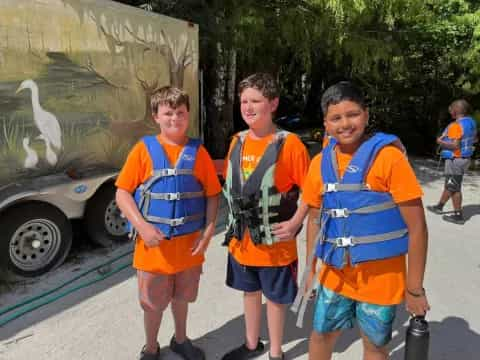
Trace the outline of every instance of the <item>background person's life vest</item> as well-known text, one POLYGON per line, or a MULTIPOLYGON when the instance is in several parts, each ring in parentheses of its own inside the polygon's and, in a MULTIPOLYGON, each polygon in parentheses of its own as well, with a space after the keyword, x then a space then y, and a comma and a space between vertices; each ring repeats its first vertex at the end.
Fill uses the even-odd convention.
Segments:
POLYGON ((279 129, 275 134, 272 141, 268 146, 253 173, 245 181, 241 167, 241 163, 243 146, 248 130, 236 134, 236 142, 230 154, 227 164, 227 172, 223 191, 229 207, 229 216, 224 245, 228 244, 233 237, 241 240, 247 228, 254 243, 272 245, 276 240, 272 232, 271 225, 291 218, 296 212, 299 193, 298 187, 295 186, 286 193, 280 193, 274 183, 274 175, 279 153, 289 132, 279 129))
POLYGON ((354 154, 342 178, 339 175, 335 149, 336 141, 333 137, 323 152, 321 167, 321 173, 324 186, 322 190, 322 209, 320 215, 320 230, 316 252, 316 256, 326 263, 338 268, 342 268, 348 264, 354 265, 363 262, 394 257, 407 253, 408 249, 408 229, 390 193, 384 192, 372 191, 365 180, 368 172, 379 151, 384 147, 398 140, 397 136, 381 133, 377 133, 362 144, 354 154))
MULTIPOLYGON (((145 144, 153 165, 153 175, 135 190, 134 197, 136 203, 145 220, 154 225, 168 238, 194 232, 201 229, 205 226, 206 201, 203 186, 193 174, 193 170, 198 150, 201 143, 199 139, 190 139, 184 147, 174 167, 170 163, 164 149, 155 136, 147 136, 141 139, 145 144)), ((136 235, 130 223, 130 230, 136 235)))
MULTIPOLYGON (((474 119, 470 117, 464 117, 456 121, 456 122, 449 124, 443 133, 443 140, 446 142, 453 143, 454 139, 447 137, 449 128, 452 124, 457 123, 461 126, 462 130, 462 137, 460 140, 459 151, 460 149, 460 157, 465 158, 470 158, 473 154, 475 150, 474 144, 476 141, 477 136, 477 132, 476 123, 474 119)), ((440 156, 444 159, 451 159, 456 158, 454 154, 455 150, 445 149, 441 149, 440 156)))

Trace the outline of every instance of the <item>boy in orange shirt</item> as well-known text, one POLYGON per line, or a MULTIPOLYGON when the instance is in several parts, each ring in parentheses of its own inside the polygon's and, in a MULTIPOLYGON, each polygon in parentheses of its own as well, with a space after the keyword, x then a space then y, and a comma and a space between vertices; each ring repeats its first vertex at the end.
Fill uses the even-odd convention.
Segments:
POLYGON ((170 302, 175 324, 175 333, 170 342, 170 349, 186 360, 201 360, 205 358, 204 352, 192 344, 186 335, 188 303, 196 300, 205 251, 214 232, 220 186, 212 159, 200 142, 187 136, 189 121, 189 99, 185 91, 166 85, 151 96, 151 108, 154 120, 160 127, 160 135, 144 137, 131 151, 116 181, 117 190, 116 199, 119 207, 134 229, 132 234, 137 234, 133 265, 137 270, 140 303, 143 309, 146 343, 140 354, 140 360, 160 360, 157 337, 163 313, 170 302))
POLYGON ((249 129, 234 136, 227 158, 224 192, 229 205, 229 227, 225 239, 229 249, 226 285, 243 292, 246 334, 245 343, 224 355, 223 360, 242 360, 257 356, 264 351, 264 344, 259 339, 262 303, 262 292, 266 299, 267 315, 270 344, 270 359, 282 359, 283 355, 281 348, 285 318, 286 305, 292 303, 297 291, 296 277, 297 267, 297 254, 295 237, 307 212, 307 208, 304 204, 297 208, 298 195, 308 168, 309 155, 301 140, 294 134, 279 130, 272 121, 272 117, 277 108, 279 100, 278 87, 274 79, 268 74, 259 73, 250 76, 240 82, 239 87, 241 114, 249 129))
POLYGON ((470 164, 471 158, 474 152, 474 145, 477 141, 476 127, 476 123, 469 115, 471 111, 471 107, 466 100, 461 99, 453 102, 449 107, 449 112, 454 121, 450 123, 441 136, 437 138, 437 142, 442 149, 441 157, 445 159, 445 167, 444 171, 445 177, 444 189, 437 205, 427 205, 427 209, 437 214, 442 214, 444 206, 451 197, 454 210, 453 214, 447 214, 442 217, 445 221, 452 222, 458 224, 464 224, 465 221, 462 210, 462 194, 461 190, 464 174, 470 164))
POLYGON ((392 326, 397 305, 405 299, 407 309, 411 314, 422 315, 429 309, 423 285, 427 246, 427 230, 421 197, 422 192, 414 173, 401 149, 395 145, 398 139, 391 135, 378 133, 370 137, 365 134, 365 128, 368 122, 368 113, 362 93, 349 82, 340 82, 327 89, 322 98, 325 129, 333 137, 325 149, 312 160, 304 185, 302 199, 310 207, 307 228, 307 258, 311 259, 312 253, 323 262, 320 274, 314 313, 313 327, 309 347, 309 358, 317 360, 330 359, 335 343, 343 329, 353 327, 355 320, 359 325, 364 347, 364 360, 387 359, 388 355, 386 345, 391 338, 392 326), (405 254, 408 250, 408 268, 405 263, 405 254))

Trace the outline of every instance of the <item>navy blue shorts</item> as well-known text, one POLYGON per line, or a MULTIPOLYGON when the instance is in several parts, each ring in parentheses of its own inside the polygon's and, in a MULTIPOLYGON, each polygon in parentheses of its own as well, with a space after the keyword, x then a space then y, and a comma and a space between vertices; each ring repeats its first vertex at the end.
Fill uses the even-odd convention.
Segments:
POLYGON ((228 258, 226 283, 228 287, 247 292, 253 292, 261 290, 265 297, 274 302, 280 304, 292 304, 298 291, 297 280, 297 275, 298 261, 296 260, 289 265, 268 267, 266 266, 247 266, 240 264, 229 253, 228 258))

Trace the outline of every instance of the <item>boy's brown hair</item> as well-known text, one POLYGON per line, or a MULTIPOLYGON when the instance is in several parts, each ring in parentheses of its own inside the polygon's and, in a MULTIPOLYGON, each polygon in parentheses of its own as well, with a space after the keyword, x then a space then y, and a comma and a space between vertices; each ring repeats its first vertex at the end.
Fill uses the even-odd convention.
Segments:
POLYGON ((463 99, 460 99, 453 101, 450 105, 448 109, 451 113, 451 111, 455 111, 458 115, 462 115, 465 116, 470 114, 471 112, 471 107, 469 103, 465 100, 463 99))
POLYGON ((261 92, 263 96, 270 100, 272 100, 279 97, 279 88, 277 82, 271 74, 265 73, 254 73, 241 81, 238 86, 238 96, 240 96, 245 89, 249 88, 253 88, 261 92))
POLYGON ((179 88, 172 86, 168 85, 161 88, 155 91, 152 95, 150 99, 150 103, 152 114, 157 114, 158 109, 159 105, 167 105, 174 109, 175 109, 184 104, 189 112, 190 109, 189 104, 189 97, 187 93, 183 90, 179 88))

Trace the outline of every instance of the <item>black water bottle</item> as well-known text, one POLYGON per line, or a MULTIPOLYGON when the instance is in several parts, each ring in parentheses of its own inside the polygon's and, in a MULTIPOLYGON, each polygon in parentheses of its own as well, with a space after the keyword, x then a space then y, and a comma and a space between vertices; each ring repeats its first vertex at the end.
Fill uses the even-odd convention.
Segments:
POLYGON ((428 360, 429 340, 429 329, 428 322, 426 321, 424 316, 413 316, 410 320, 406 333, 405 356, 405 360, 428 360))

